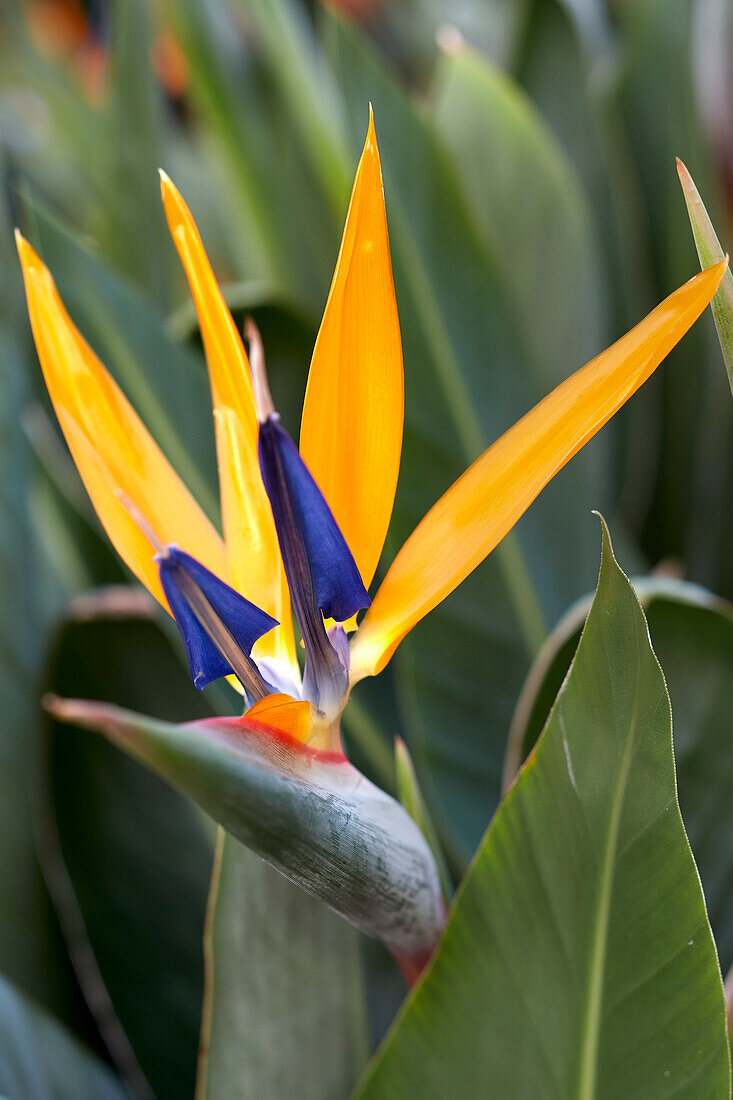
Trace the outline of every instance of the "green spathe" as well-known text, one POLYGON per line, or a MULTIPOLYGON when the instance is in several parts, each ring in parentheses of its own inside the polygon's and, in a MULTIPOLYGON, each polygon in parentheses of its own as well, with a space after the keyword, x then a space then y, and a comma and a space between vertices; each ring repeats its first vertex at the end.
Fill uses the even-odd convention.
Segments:
POLYGON ((357 1093, 362 1098, 473 1096, 588 1100, 729 1097, 730 1070, 721 979, 701 889, 677 804, 669 701, 661 669, 651 647, 644 615, 631 585, 617 565, 604 524, 602 565, 596 595, 572 666, 536 748, 497 813, 460 892, 435 961, 410 998, 357 1093))
POLYGON ((430 956, 444 924, 444 904, 435 860, 420 830, 400 805, 359 773, 342 754, 319 752, 248 719, 215 719, 180 725, 167 724, 108 704, 51 698, 46 704, 57 719, 100 731, 192 798, 221 826, 292 881, 320 899, 367 934, 382 940, 414 973, 430 956))

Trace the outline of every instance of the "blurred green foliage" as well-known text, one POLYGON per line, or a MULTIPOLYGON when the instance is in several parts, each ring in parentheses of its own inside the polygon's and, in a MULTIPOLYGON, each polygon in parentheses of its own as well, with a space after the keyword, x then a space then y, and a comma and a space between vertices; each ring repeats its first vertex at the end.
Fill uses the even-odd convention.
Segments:
MULTIPOLYGON (((284 0, 0 0, 0 645, 4 674, 0 682, 0 970, 88 1041, 140 1095, 192 1096, 200 974, 187 937, 167 945, 189 960, 175 971, 182 988, 159 990, 178 964, 159 956, 160 982, 139 962, 168 940, 161 899, 178 898, 197 930, 202 919, 212 841, 190 809, 88 734, 49 731, 38 706, 42 687, 97 695, 173 720, 228 707, 222 690, 202 702, 186 685, 179 648, 160 617, 121 625, 115 642, 92 617, 63 618, 70 600, 92 587, 126 580, 98 526, 50 412, 27 323, 10 229, 19 223, 49 265, 72 315, 207 511, 218 518, 213 437, 200 339, 159 201, 157 167, 164 166, 191 206, 238 323, 251 312, 262 329, 276 401, 295 432, 313 343, 333 269, 353 173, 372 101, 382 162, 406 371, 406 432, 398 497, 387 549, 394 549, 468 461, 554 385, 622 333, 699 267, 673 160, 682 156, 700 189, 724 247, 730 242, 733 137, 727 115, 733 16, 715 0, 355 0, 327 5, 284 0), (164 857, 138 867, 131 858, 144 829, 157 836, 167 799, 164 857), (165 1015, 171 996, 181 1010, 160 1044, 134 1006, 165 1015), (94 688, 91 657, 105 670, 94 688), (48 823, 56 835, 49 866, 48 823)), ((389 784, 392 735, 405 737, 455 879, 460 878, 499 800, 506 739, 519 690, 537 651, 564 611, 595 584, 598 542, 590 508, 603 507, 625 566, 640 572, 657 566, 733 599, 733 438, 728 388, 712 323, 706 315, 614 423, 553 482, 512 534, 459 590, 419 626, 380 681, 358 688, 347 736, 354 760, 378 781, 389 784)), ((368 973, 373 1032, 380 1034, 400 994, 391 970, 370 951, 368 973)), ((719 885, 733 879, 733 857, 700 825, 717 911, 726 912, 719 885)), ((696 744, 694 698, 706 688, 702 667, 678 688, 685 746, 696 744)), ((705 784, 685 780, 684 816, 704 822, 705 784)), ((725 752, 725 729, 704 726, 706 753, 725 752)), ((695 763, 695 775, 715 774, 712 755, 695 763)))

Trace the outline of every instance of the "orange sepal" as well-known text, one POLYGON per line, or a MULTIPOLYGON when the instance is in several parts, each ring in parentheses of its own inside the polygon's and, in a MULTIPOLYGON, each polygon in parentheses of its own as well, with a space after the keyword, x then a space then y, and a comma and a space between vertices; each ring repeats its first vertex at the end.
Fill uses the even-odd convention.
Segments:
POLYGON ((300 441, 301 455, 324 495, 352 553, 367 588, 375 574, 392 512, 400 462, 404 414, 404 384, 401 340, 392 272, 379 156, 371 111, 368 132, 356 176, 336 268, 311 363, 302 418, 300 441))
POLYGON ((173 469, 114 380, 75 327, 61 301, 49 271, 21 233, 15 235, 23 272, 31 325, 46 384, 70 450, 99 518, 122 559, 167 610, 151 546, 116 495, 121 490, 135 505, 162 543, 176 543, 224 580, 228 575, 225 551, 219 535, 173 469))
POLYGON ((352 681, 380 672, 408 631, 452 591, 483 560, 515 524, 547 483, 641 386, 709 304, 725 273, 727 260, 706 269, 673 293, 625 336, 562 383, 485 451, 428 512, 398 553, 352 641, 352 681))
POLYGON ((168 225, 188 280, 198 319, 207 360, 214 412, 223 524, 230 574, 235 588, 282 624, 255 645, 254 656, 273 656, 296 665, 289 597, 271 510, 261 479, 257 450, 258 429, 249 364, 244 345, 216 280, 191 213, 177 189, 165 173, 161 172, 161 193, 168 225))

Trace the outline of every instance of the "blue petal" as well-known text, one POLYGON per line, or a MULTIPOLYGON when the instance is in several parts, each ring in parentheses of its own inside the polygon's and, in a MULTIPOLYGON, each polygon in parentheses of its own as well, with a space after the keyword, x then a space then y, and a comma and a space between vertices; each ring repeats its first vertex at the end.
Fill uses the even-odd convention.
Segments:
POLYGON ((259 458, 263 480, 272 508, 291 592, 305 563, 311 580, 316 607, 326 616, 340 622, 348 620, 354 613, 369 606, 370 601, 354 559, 326 501, 289 436, 273 416, 259 426, 259 458), (289 545, 299 543, 308 562, 292 560, 296 556, 289 552, 289 545), (287 531, 294 526, 298 529, 287 531))
POLYGON ((244 654, 248 658, 254 642, 278 624, 275 620, 247 600, 203 566, 195 559, 174 546, 169 546, 165 555, 156 556, 162 586, 183 640, 194 685, 199 691, 214 680, 234 673, 230 663, 219 651, 194 613, 179 587, 182 570, 194 581, 244 654))

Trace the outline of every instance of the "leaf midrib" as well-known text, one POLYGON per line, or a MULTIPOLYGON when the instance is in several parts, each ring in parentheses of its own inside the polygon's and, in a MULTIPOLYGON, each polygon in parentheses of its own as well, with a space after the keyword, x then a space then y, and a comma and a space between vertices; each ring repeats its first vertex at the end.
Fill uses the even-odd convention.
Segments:
POLYGON ((599 905, 597 909, 589 974, 585 1015, 582 1025, 581 1055, 577 1095, 579 1100, 593 1100, 595 1093, 602 999, 615 862, 621 818, 630 768, 638 717, 639 693, 637 689, 634 699, 634 707, 629 726, 629 734, 622 758, 617 789, 613 802, 603 859, 600 881, 599 905))

